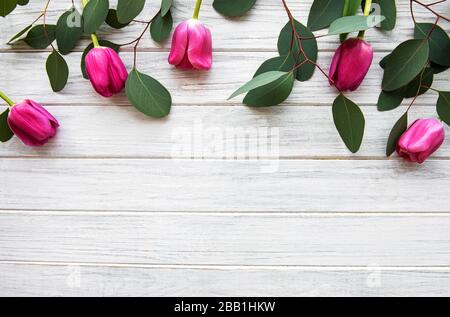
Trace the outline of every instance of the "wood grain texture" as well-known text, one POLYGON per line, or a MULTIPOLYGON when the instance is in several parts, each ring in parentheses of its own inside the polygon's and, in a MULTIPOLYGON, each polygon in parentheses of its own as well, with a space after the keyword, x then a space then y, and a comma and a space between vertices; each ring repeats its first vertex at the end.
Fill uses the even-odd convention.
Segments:
POLYGON ((408 266, 412 264, 419 266, 446 266, 450 261, 450 238, 448 231, 450 215, 360 215, 338 214, 323 215, 267 214, 258 215, 248 214, 131 213, 87 212, 78 213, 37 211, 33 212, 0 212, 0 259, 11 261, 39 261, 98 263, 161 265, 187 265, 288 266, 408 266))
MULTIPOLYGON (((247 15, 241 18, 233 19, 225 19, 212 9, 212 0, 205 0, 199 17, 212 29, 215 51, 276 51, 277 38, 281 29, 288 21, 286 13, 279 1, 269 0, 258 0, 253 10, 247 15)), ((409 1, 401 0, 396 2, 398 7, 398 21, 396 29, 391 32, 381 32, 375 29, 368 31, 366 37, 376 50, 390 50, 403 41, 412 37, 412 22, 409 10, 409 1)), ((18 32, 34 19, 44 9, 45 0, 41 0, 16 10, 1 24, 2 28, 0 35, 1 49, 5 50, 12 49, 5 44, 12 36, 18 32)), ((132 41, 142 32, 144 25, 137 23, 120 30, 114 30, 105 25, 99 32, 100 37, 123 44, 132 41)), ((290 0, 288 4, 296 18, 306 24, 310 8, 313 0, 304 0, 300 1, 290 0)), ((174 2, 175 6, 173 12, 175 24, 192 16, 193 4, 189 1, 179 0, 174 2)), ((66 1, 52 1, 49 11, 48 23, 55 23, 59 15, 70 6, 66 1)), ((147 1, 147 5, 139 19, 148 21, 157 11, 160 1, 147 1)), ((167 50, 170 46, 170 42, 165 43, 162 47, 152 41, 149 36, 145 36, 140 48, 144 50, 167 50)), ((334 50, 339 43, 338 37, 334 36, 320 39, 319 44, 322 49, 334 50)), ((434 22, 434 17, 418 5, 415 9, 417 21, 434 22)), ((445 3, 437 7, 442 12, 449 12, 450 4, 445 3)), ((85 41, 77 48, 81 51, 89 42, 85 41)), ((14 46, 14 49, 30 49, 24 45, 14 46)), ((116 0, 111 0, 111 6, 115 6, 116 0)), ((442 23, 443 27, 449 29, 448 25, 442 23)), ((133 48, 127 46, 127 51, 133 48)), ((323 30, 317 34, 324 34, 323 30)))
POLYGON ((274 211, 298 212, 302 211, 317 212, 446 212, 450 203, 450 198, 447 194, 450 183, 449 171, 450 160, 432 160, 421 166, 394 160, 387 161, 381 160, 352 161, 346 160, 271 160, 265 161, 223 160, 95 159, 1 159, 0 164, 1 179, 0 184, 0 209, 48 210, 50 205, 52 210, 161 211, 214 211, 255 212, 274 211))
MULTIPOLYGON (((225 157, 232 158, 227 153, 231 152, 237 157, 268 158, 272 159, 285 158, 369 158, 385 159, 386 142, 391 128, 404 111, 406 106, 392 112, 378 112, 374 106, 363 107, 367 125, 363 145, 359 153, 355 155, 348 151, 339 136, 332 122, 332 116, 330 107, 303 106, 297 107, 275 107, 257 110, 245 107, 187 106, 176 106, 166 120, 153 120, 141 114, 132 107, 118 107, 86 106, 82 108, 71 105, 57 105, 47 107, 56 117, 62 126, 56 138, 50 141, 48 146, 40 148, 27 148, 16 138, 0 146, 0 157, 28 157, 55 158, 62 157, 91 158, 106 157, 129 158, 184 158, 199 157, 220 159, 225 157)), ((410 117, 411 122, 417 118, 435 116, 435 107, 416 107, 411 110, 410 117)), ((446 142, 433 158, 450 158, 450 147, 446 142)))
POLYGON ((0 294, 12 296, 125 296, 253 296, 257 293, 261 296, 434 296, 450 296, 449 268, 383 269, 369 267, 352 269, 338 268, 270 268, 197 267, 157 267, 85 266, 54 264, 40 264, 0 263, 0 294))

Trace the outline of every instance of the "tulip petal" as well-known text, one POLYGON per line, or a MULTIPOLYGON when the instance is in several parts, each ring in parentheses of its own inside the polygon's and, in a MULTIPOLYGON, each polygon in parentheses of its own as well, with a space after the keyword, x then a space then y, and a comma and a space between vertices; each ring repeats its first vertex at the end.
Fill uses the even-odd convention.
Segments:
POLYGON ((109 86, 109 90, 113 93, 120 93, 123 89, 125 87, 125 83, 128 77, 128 73, 124 64, 122 60, 119 56, 113 49, 109 48, 105 48, 109 59, 109 81, 110 85, 109 86))
POLYGON ((94 88, 97 92, 103 96, 108 97, 112 96, 113 94, 109 87, 109 58, 108 54, 104 48, 100 47, 98 48, 94 48, 90 50, 85 59, 86 65, 86 70, 89 78, 94 88))
POLYGON ((176 65, 180 64, 183 60, 184 56, 185 56, 188 45, 188 24, 186 21, 179 24, 175 30, 172 39, 172 45, 170 53, 168 60, 171 65, 176 65))
POLYGON ((196 20, 189 20, 189 34, 188 57, 190 62, 194 68, 201 70, 209 70, 212 65, 212 36, 210 30, 204 25, 200 22, 196 20))
POLYGON ((333 57, 332 62, 330 67, 329 76, 331 80, 329 81, 330 83, 330 85, 334 85, 334 81, 335 83, 338 79, 337 77, 338 73, 337 70, 339 65, 340 57, 341 59, 342 45, 344 44, 341 44, 336 51, 333 57), (333 81, 333 82, 331 81, 332 79, 333 81))

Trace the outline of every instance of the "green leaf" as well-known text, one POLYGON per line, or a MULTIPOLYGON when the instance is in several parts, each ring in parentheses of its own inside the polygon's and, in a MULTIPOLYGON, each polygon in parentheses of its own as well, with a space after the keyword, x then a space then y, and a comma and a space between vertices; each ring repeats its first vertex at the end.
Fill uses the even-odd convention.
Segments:
POLYGON ((164 17, 170 10, 172 6, 173 2, 173 0, 162 0, 161 3, 161 15, 164 17))
POLYGON ((29 46, 35 49, 44 49, 48 47, 55 39, 55 34, 56 26, 54 25, 46 24, 45 29, 43 25, 37 25, 31 28, 27 34, 24 40, 29 46))
MULTIPOLYGON (((302 38, 301 43, 304 51, 310 60, 316 63, 318 54, 318 48, 316 39, 314 38, 314 34, 306 27, 298 21, 294 20, 294 24, 296 31, 300 36, 302 38)), ((290 22, 288 22, 279 34, 278 45, 278 51, 281 56, 287 56, 290 52, 292 37, 292 28, 290 22)), ((315 69, 315 65, 308 62, 297 69, 296 78, 300 81, 307 81, 313 76, 315 69)), ((294 44, 292 48, 293 55, 297 60, 297 65, 302 63, 305 59, 304 55, 299 53, 300 49, 298 41, 294 41, 294 44)))
MULTIPOLYGON (((353 16, 357 14, 357 12, 362 0, 345 0, 344 4, 344 8, 342 12, 342 17, 351 16, 353 16)), ((347 37, 349 33, 344 33, 340 35, 340 39, 342 43, 347 37)))
POLYGON ((7 42, 8 45, 12 45, 19 41, 23 39, 22 36, 32 28, 33 24, 30 24, 15 35, 7 42))
POLYGON ((341 17, 343 12, 344 4, 344 0, 314 0, 311 8, 309 14, 307 26, 311 31, 315 31, 320 30, 327 27, 335 20, 341 17))
POLYGON ((141 13, 145 5, 145 0, 118 0, 117 10, 117 14, 118 20, 121 23, 129 23, 141 13))
POLYGON ((433 29, 428 40, 429 46, 429 57, 431 61, 437 64, 444 66, 450 66, 450 41, 449 37, 445 31, 441 27, 437 25, 433 28, 433 23, 418 23, 415 25, 414 36, 417 39, 426 39, 429 33, 433 29))
POLYGON ((4 112, 0 114, 0 142, 6 142, 10 140, 14 135, 9 126, 7 120, 9 113, 9 108, 4 111, 4 112))
POLYGON ((400 95, 382 91, 380 94, 377 104, 378 110, 381 111, 389 111, 395 109, 399 106, 400 106, 404 98, 400 95))
POLYGON ((84 32, 90 34, 95 33, 98 29, 105 21, 109 11, 109 0, 90 0, 86 6, 83 11, 84 32))
POLYGON ((161 12, 157 15, 155 19, 152 23, 150 28, 150 32, 152 39, 159 43, 163 42, 165 40, 169 37, 172 30, 173 24, 173 20, 170 11, 165 15, 163 17, 161 12))
POLYGON ((439 97, 437 103, 437 112, 442 121, 443 121, 448 125, 450 126, 450 92, 446 91, 440 91, 439 93, 439 97))
POLYGON ((375 26, 385 20, 385 17, 380 15, 372 15, 368 17, 364 16, 349 16, 340 18, 334 21, 330 26, 328 35, 333 35, 342 34, 360 31, 366 30, 375 26))
POLYGON ((60 53, 64 55, 70 53, 73 48, 74 48, 84 32, 81 25, 82 18, 80 13, 74 8, 73 8, 62 14, 58 21, 56 27, 56 39, 58 47, 60 53))
POLYGON ((365 126, 365 120, 363 114, 358 106, 342 94, 340 94, 335 100, 332 107, 334 122, 337 129, 342 139, 348 148, 352 153, 356 153, 360 148, 363 139, 365 126))
POLYGON ((386 63, 382 86, 383 90, 388 91, 392 91, 404 86, 414 79, 421 72, 428 61, 429 49, 427 42, 420 40, 408 40, 408 41, 401 43, 390 55, 386 63))
POLYGON ((390 57, 390 54, 389 54, 384 57, 382 59, 379 63, 380 67, 383 69, 385 69, 387 62, 390 57))
POLYGON ((126 84, 126 93, 130 101, 136 109, 147 115, 156 118, 166 117, 170 112, 172 102, 171 95, 163 85, 153 78, 147 75, 140 73, 137 69, 133 69, 129 75, 126 84))
MULTIPOLYGON (((381 12, 374 12, 380 14, 386 17, 386 20, 383 21, 380 26, 382 30, 389 31, 393 30, 395 28, 397 16, 397 12, 395 0, 373 0, 373 4, 377 4, 380 6, 381 12)), ((365 1, 363 1, 363 8, 365 4, 365 1)))
MULTIPOLYGON (((88 76, 86 72, 85 65, 85 58, 89 51, 94 47, 93 44, 94 43, 90 43, 85 49, 82 55, 81 62, 81 69, 83 77, 83 78, 88 79, 88 76)), ((106 40, 99 40, 99 44, 102 46, 111 48, 117 52, 119 52, 120 46, 116 44, 106 40)))
POLYGON ((389 136, 386 149, 386 156, 388 157, 392 155, 395 151, 399 140, 400 138, 407 129, 408 127, 408 112, 406 112, 396 123, 392 129, 389 136))
POLYGON ((28 4, 29 2, 29 0, 18 0, 17 3, 18 5, 23 6, 28 4))
POLYGON ((128 23, 120 23, 118 20, 117 15, 117 11, 113 9, 109 9, 108 14, 105 21, 109 26, 115 29, 120 29, 125 27, 130 24, 128 23))
POLYGON ((434 74, 431 68, 425 68, 420 74, 409 83, 405 86, 397 90, 393 91, 393 92, 401 95, 405 98, 412 98, 417 95, 421 95, 425 93, 430 89, 426 87, 431 87, 434 79, 434 74))
POLYGON ((241 16, 245 14, 253 7, 257 0, 213 0, 213 6, 216 11, 225 16, 230 17, 236 17, 241 16))
POLYGON ((277 80, 264 86, 260 87, 250 91, 244 98, 243 103, 249 106, 254 107, 267 107, 277 105, 285 101, 289 96, 292 91, 294 83, 294 78, 293 73, 289 73, 289 76, 284 76, 277 80))
POLYGON ((2 0, 0 4, 0 16, 5 17, 15 9, 17 4, 17 0, 2 0))
POLYGON ((430 67, 434 74, 438 74, 443 72, 449 69, 449 67, 447 66, 438 65, 438 64, 431 62, 430 65, 430 67))
POLYGON ((271 83, 283 77, 287 77, 292 76, 292 74, 287 72, 277 71, 268 71, 270 72, 263 73, 255 77, 251 80, 241 87, 231 95, 228 99, 229 100, 241 94, 245 93, 249 91, 271 83))
POLYGON ((59 92, 64 88, 67 83, 69 71, 67 64, 63 57, 57 52, 53 51, 49 56, 46 63, 46 68, 47 72, 52 88, 54 92, 59 92))

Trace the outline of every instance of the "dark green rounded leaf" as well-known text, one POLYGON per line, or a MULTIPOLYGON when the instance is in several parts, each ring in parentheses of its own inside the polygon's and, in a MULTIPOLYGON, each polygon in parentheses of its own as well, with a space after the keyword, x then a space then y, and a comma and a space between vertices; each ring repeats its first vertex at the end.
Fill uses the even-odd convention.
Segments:
MULTIPOLYGON (((395 0, 373 0, 372 8, 376 5, 379 5, 379 10, 381 11, 376 11, 374 8, 371 13, 380 14, 386 17, 386 19, 381 23, 380 27, 382 30, 389 31, 393 30, 395 28, 397 16, 397 10, 395 2, 395 0)), ((361 5, 364 12, 364 10, 366 1, 364 0, 363 0, 361 5)))
POLYGON ((61 16, 58 20, 56 27, 56 39, 58 47, 60 53, 64 55, 69 53, 74 48, 81 37, 83 33, 82 24, 82 18, 80 13, 74 8, 73 8, 68 11, 61 15, 61 16))
POLYGON ((17 0, 1 0, 0 5, 0 16, 5 17, 15 9, 17 4, 17 0))
POLYGON ((407 85, 393 92, 401 95, 405 98, 412 98, 423 94, 427 92, 432 85, 434 78, 434 74, 431 68, 425 68, 422 72, 407 85))
POLYGON ((29 2, 29 0, 18 0, 17 3, 18 5, 23 6, 28 4, 29 2))
POLYGON ((48 47, 55 39, 55 34, 56 26, 54 25, 46 24, 45 29, 43 25, 37 25, 31 28, 27 34, 24 40, 29 46, 35 49, 44 49, 48 47))
POLYGON ((400 106, 404 98, 400 95, 393 93, 382 91, 379 96, 378 103, 377 101, 377 106, 379 111, 389 111, 395 109, 399 106, 400 106))
POLYGON ((170 14, 170 10, 166 15, 162 16, 161 12, 160 12, 152 23, 150 29, 150 33, 153 40, 159 43, 160 43, 167 39, 170 35, 173 25, 173 21, 171 13, 170 14))
POLYGON ((314 0, 311 8, 309 14, 307 26, 311 31, 315 31, 320 30, 327 27, 334 21, 342 16, 344 5, 344 0, 314 0))
POLYGON ((385 69, 382 86, 383 90, 388 91, 393 91, 406 85, 419 75, 428 61, 429 51, 429 47, 426 41, 420 40, 409 40, 399 45, 390 55, 385 66, 385 69))
POLYGON ((241 16, 245 14, 253 7, 257 0, 213 0, 213 6, 216 11, 225 16, 230 17, 236 17, 241 16))
POLYGON ((438 65, 438 64, 431 62, 430 65, 430 67, 434 74, 438 74, 443 72, 449 69, 449 67, 447 66, 438 65))
POLYGON ((84 32, 90 34, 95 33, 99 27, 103 24, 108 14, 109 8, 109 0, 90 0, 84 9, 82 16, 83 16, 84 32))
POLYGON ((430 60, 433 62, 443 66, 450 66, 450 41, 449 37, 445 31, 441 27, 437 25, 433 28, 433 24, 431 23, 418 23, 415 25, 414 36, 417 39, 423 39, 427 38, 428 34, 433 29, 428 41, 430 49, 429 56, 430 60))
POLYGON ((162 0, 161 3, 161 15, 164 16, 169 12, 172 6, 173 2, 173 0, 162 0))
POLYGON ((293 73, 288 73, 288 75, 284 76, 273 82, 261 87, 255 89, 250 91, 244 98, 243 103, 249 106, 256 107, 265 107, 274 106, 279 104, 285 101, 289 96, 292 91, 295 79, 294 78, 293 73))
POLYGON ((67 64, 63 57, 57 52, 53 51, 49 56, 46 63, 46 68, 47 72, 52 88, 54 92, 59 92, 64 88, 67 83, 69 71, 67 64))
MULTIPOLYGON (((94 47, 93 44, 94 43, 90 43, 85 49, 82 55, 81 62, 81 69, 83 77, 83 78, 88 79, 88 76, 86 72, 85 65, 85 58, 89 51, 94 47)), ((116 44, 106 40, 99 40, 99 44, 102 46, 111 48, 118 52, 120 48, 120 46, 116 44)))
MULTIPOLYGON (((317 42, 313 34, 309 29, 299 22, 294 20, 294 24, 296 31, 300 36, 302 38, 301 43, 304 51, 310 60, 317 62, 318 50, 317 42)), ((287 56, 290 52, 292 37, 292 28, 289 21, 280 32, 277 45, 280 56, 287 56)), ((311 63, 306 63, 298 68, 296 78, 300 81, 307 81, 313 76, 315 69, 315 65, 311 63)), ((298 57, 300 49, 298 41, 294 41, 292 49, 293 56, 298 57)), ((297 65, 302 63, 305 59, 302 53, 297 61, 297 65)))
POLYGON ((439 94, 439 98, 437 102, 437 112, 439 116, 446 124, 450 126, 450 92, 446 91, 440 91, 439 94))
POLYGON ((162 84, 153 78, 140 72, 136 69, 133 69, 129 75, 126 84, 126 93, 133 106, 141 112, 147 115, 155 118, 159 118, 167 116, 170 113, 172 101, 170 93, 167 90, 162 84))
POLYGON ((118 0, 117 11, 117 17, 119 22, 124 24, 130 22, 141 13, 145 5, 145 0, 118 0))
POLYGON ((365 120, 363 114, 358 106, 342 94, 341 94, 335 99, 332 108, 334 123, 342 139, 348 148, 352 153, 356 153, 360 148, 363 139, 365 126, 365 120))
POLYGON ((11 130, 8 124, 7 120, 9 113, 9 108, 8 108, 0 114, 0 142, 6 142, 10 140, 13 136, 14 134, 11 130))
POLYGON ((233 93, 228 99, 231 99, 239 95, 263 86, 267 85, 285 77, 292 76, 292 74, 288 72, 278 71, 270 71, 258 75, 254 77, 248 82, 233 93))
POLYGON ((120 23, 118 20, 117 15, 117 11, 113 9, 110 9, 108 13, 107 17, 105 21, 109 26, 116 29, 120 29, 125 27, 130 24, 128 23, 120 23))
POLYGON ((8 45, 12 45, 21 40, 22 38, 23 40, 23 35, 29 31, 32 27, 34 25, 30 24, 15 35, 7 42, 8 45))
POLYGON ((396 123, 392 129, 389 136, 386 149, 386 156, 389 157, 396 149, 398 142, 400 138, 407 129, 408 127, 408 112, 406 112, 396 123))

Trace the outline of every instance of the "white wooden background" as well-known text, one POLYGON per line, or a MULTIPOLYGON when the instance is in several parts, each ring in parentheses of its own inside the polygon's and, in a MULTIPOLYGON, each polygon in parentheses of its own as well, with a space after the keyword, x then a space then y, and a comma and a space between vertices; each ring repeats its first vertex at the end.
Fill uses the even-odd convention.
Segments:
MULTIPOLYGON (((166 63, 170 42, 160 48, 147 35, 139 50, 138 67, 162 81, 171 91, 174 103, 171 115, 163 120, 150 120, 130 106, 123 94, 107 100, 95 94, 87 81, 82 80, 78 65, 85 42, 68 57, 71 74, 68 87, 60 94, 51 93, 44 66, 48 51, 34 51, 22 45, 11 48, 3 43, 42 11, 44 0, 18 9, 6 19, 0 19, 0 87, 15 100, 31 98, 41 102, 58 118, 62 126, 57 137, 44 148, 26 148, 16 139, 0 146, 0 295, 162 295, 179 296, 224 295, 292 296, 309 295, 450 295, 450 143, 446 143, 432 159, 420 166, 406 163, 396 157, 385 159, 384 150, 389 130, 405 108, 387 113, 377 113, 376 104, 382 73, 377 64, 386 53, 413 34, 407 0, 398 0, 399 19, 396 31, 384 34, 371 29, 366 36, 376 50, 374 64, 360 90, 348 96, 362 106, 367 122, 366 137, 360 153, 353 155, 346 150, 333 126, 330 106, 336 94, 317 71, 312 81, 296 85, 292 95, 283 106, 259 110, 247 108, 237 100, 225 101, 231 92, 248 80, 262 61, 276 55, 276 41, 279 31, 287 20, 279 1, 259 0, 250 14, 240 19, 226 20, 211 9, 212 0, 205 0, 200 17, 214 30, 214 67, 210 73, 180 72, 166 63), (182 155, 173 159, 178 140, 173 136, 183 127, 200 139, 208 128, 259 127, 279 128, 279 155, 269 154, 264 161, 223 160, 210 154, 203 160, 192 160, 182 155), (277 172, 263 173, 263 165, 278 166, 277 172)), ((132 40, 143 28, 137 24, 119 31, 104 27, 99 35, 120 43, 132 40)), ((436 94, 430 93, 419 98, 411 118, 435 115, 436 94)), ((173 12, 176 23, 191 16, 194 0, 176 0, 173 12)), ((327 69, 338 39, 320 39, 320 61, 327 69)), ((306 20, 312 0, 290 0, 289 4, 298 19, 306 20)), ((69 6, 70 1, 57 0, 50 5, 49 22, 55 22, 58 12, 69 6)), ((449 74, 440 74, 435 81, 435 87, 449 89, 449 74)), ((148 1, 143 19, 150 17, 160 2, 148 1)), ((132 59, 131 48, 125 48, 121 54, 130 69, 132 59)), ((432 22, 432 17, 417 7, 417 19, 432 22)), ((439 6, 441 12, 450 13, 449 3, 439 6)))

